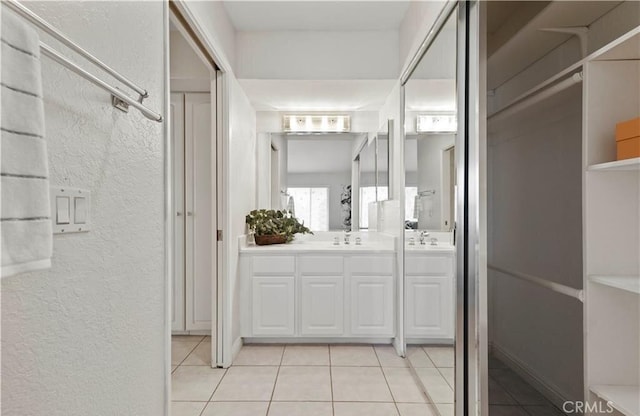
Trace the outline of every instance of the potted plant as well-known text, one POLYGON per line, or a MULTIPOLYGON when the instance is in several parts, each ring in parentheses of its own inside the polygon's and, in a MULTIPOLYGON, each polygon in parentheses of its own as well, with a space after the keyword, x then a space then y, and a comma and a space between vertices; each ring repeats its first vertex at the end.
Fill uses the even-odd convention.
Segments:
POLYGON ((301 223, 289 212, 285 210, 271 210, 262 209, 251 211, 246 217, 246 223, 253 234, 257 245, 278 244, 287 243, 292 241, 296 233, 309 234, 313 234, 310 230, 301 223))

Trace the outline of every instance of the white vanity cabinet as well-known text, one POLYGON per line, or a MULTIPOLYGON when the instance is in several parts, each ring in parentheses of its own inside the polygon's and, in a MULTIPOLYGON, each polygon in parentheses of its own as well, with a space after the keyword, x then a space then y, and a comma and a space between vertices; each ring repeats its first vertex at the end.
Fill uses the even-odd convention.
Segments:
POLYGON ((405 268, 406 302, 405 300, 406 313, 405 317, 406 329, 405 335, 410 341, 423 342, 430 340, 446 341, 453 340, 454 334, 455 307, 454 262, 453 252, 432 252, 424 251, 414 252, 410 250, 406 252, 405 268))
POLYGON ((344 258, 340 256, 334 257, 302 255, 298 257, 300 276, 300 334, 304 336, 322 336, 326 335, 343 336, 344 330, 344 258))
POLYGON ((250 299, 252 307, 251 322, 254 335, 267 336, 292 336, 295 331, 294 321, 295 301, 295 258, 291 256, 254 256, 251 266, 250 299))
POLYGON ((240 259, 242 336, 249 338, 275 338, 282 339, 293 338, 321 338, 327 340, 343 338, 390 338, 394 336, 394 312, 395 286, 394 282, 395 256, 392 252, 371 254, 294 252, 290 255, 266 255, 258 248, 241 253, 240 259))
POLYGON ((350 283, 350 305, 351 331, 353 335, 360 335, 393 336, 394 310, 394 282, 393 275, 394 263, 391 258, 367 256, 355 256, 350 259, 349 279, 350 283))

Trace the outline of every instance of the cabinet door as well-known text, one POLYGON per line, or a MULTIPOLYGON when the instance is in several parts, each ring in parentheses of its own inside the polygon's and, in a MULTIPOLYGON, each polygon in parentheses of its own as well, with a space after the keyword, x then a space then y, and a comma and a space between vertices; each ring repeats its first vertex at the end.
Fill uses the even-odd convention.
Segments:
POLYGON ((258 277, 254 276, 252 279, 252 331, 253 335, 289 336, 294 335, 295 294, 294 289, 294 276, 281 277, 271 276, 258 277))
POLYGON ((186 330, 211 330, 212 302, 212 286, 216 269, 213 237, 216 233, 213 220, 215 207, 212 203, 214 184, 212 178, 212 165, 211 101, 209 93, 187 93, 185 97, 185 165, 186 245, 186 330))
POLYGON ((352 274, 350 287, 351 325, 351 334, 356 335, 381 336, 393 336, 393 322, 394 316, 393 293, 393 280, 392 276, 353 276, 352 274))
POLYGON ((303 276, 301 278, 301 335, 343 335, 343 276, 303 276))
POLYGON ((445 338, 452 338, 454 317, 452 283, 450 276, 407 276, 406 281, 406 291, 407 295, 406 302, 406 337, 445 338))

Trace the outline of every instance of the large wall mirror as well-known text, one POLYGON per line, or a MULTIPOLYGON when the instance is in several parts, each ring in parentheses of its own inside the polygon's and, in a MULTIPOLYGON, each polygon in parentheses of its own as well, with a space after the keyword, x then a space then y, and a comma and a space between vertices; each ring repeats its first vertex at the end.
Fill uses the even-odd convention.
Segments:
POLYGON ((405 269, 404 290, 405 308, 404 331, 408 360, 422 382, 422 388, 441 415, 454 415, 455 385, 456 297, 455 259, 456 247, 454 242, 456 169, 457 99, 457 12, 456 8, 419 61, 415 69, 404 86, 405 174, 405 269))
POLYGON ((286 189, 282 208, 290 210, 313 231, 331 231, 351 229, 352 215, 351 187, 352 179, 352 157, 354 143, 366 138, 366 133, 344 133, 340 134, 282 134, 287 143, 286 189))

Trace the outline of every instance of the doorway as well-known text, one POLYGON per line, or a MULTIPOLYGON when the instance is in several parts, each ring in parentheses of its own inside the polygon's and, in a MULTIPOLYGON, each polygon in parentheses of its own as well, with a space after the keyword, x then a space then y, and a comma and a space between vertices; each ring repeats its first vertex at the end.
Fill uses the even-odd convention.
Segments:
POLYGON ((172 394, 171 413, 179 415, 182 410, 179 401, 201 399, 190 396, 199 392, 183 388, 183 381, 213 370, 220 362, 218 314, 219 226, 219 188, 218 91, 217 82, 219 71, 173 3, 171 2, 169 32, 170 116, 170 165, 169 184, 171 199, 170 219, 173 237, 170 242, 172 254, 171 283, 171 387, 172 394))

